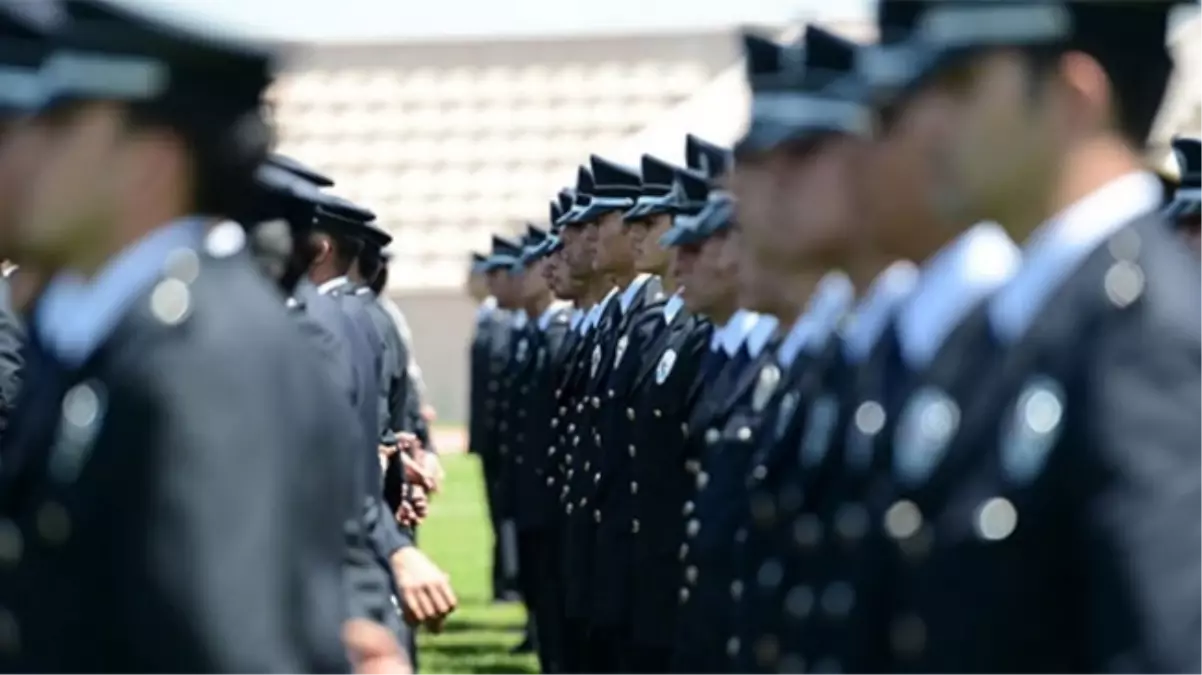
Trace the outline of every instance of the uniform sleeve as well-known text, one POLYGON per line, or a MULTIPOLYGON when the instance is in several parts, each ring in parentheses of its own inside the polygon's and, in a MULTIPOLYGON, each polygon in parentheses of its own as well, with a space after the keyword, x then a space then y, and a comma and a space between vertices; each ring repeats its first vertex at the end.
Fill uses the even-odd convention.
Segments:
POLYGON ((402 530, 381 496, 369 496, 365 501, 364 521, 368 535, 372 539, 374 550, 389 558, 400 549, 413 545, 412 537, 406 532, 402 530))
POLYGON ((1075 482, 1087 484, 1082 526, 1087 530, 1085 564, 1090 565, 1088 622, 1096 672, 1199 672, 1202 628, 1198 599, 1202 594, 1200 504, 1202 493, 1199 410, 1202 403, 1199 302, 1195 300, 1164 307, 1138 305, 1125 311, 1103 331, 1090 364, 1085 394, 1088 405, 1081 413, 1090 426, 1084 446, 1090 471, 1075 482))
POLYGON ((346 344, 320 323, 302 315, 298 323, 300 332, 312 348, 317 350, 319 357, 313 365, 323 371, 323 375, 352 405, 355 398, 355 386, 352 365, 346 344))
POLYGON ((317 382, 310 371, 302 377, 290 372, 284 355, 304 356, 302 345, 278 346, 296 334, 272 335, 272 346, 259 343, 159 350, 145 355, 139 385, 115 393, 116 415, 131 417, 128 428, 148 430, 130 439, 129 453, 145 454, 148 468, 135 490, 145 521, 115 536, 128 536, 132 550, 143 552, 122 569, 113 569, 127 593, 113 614, 124 616, 137 669, 158 672, 321 672, 347 667, 329 662, 329 649, 337 650, 344 602, 341 567, 345 545, 342 525, 349 512, 334 507, 346 486, 339 477, 305 479, 299 470, 330 472, 317 453, 330 451, 308 439, 314 427, 288 419, 287 413, 310 410, 303 402, 317 382), (318 520, 305 504, 327 502, 326 517, 318 520), (326 657, 314 656, 313 639, 327 640, 326 657), (315 615, 324 604, 324 623, 315 615))
POLYGON ((24 328, 22 322, 13 309, 9 292, 8 283, 5 279, 0 293, 0 430, 7 426, 7 420, 15 401, 20 385, 21 367, 23 362, 21 348, 24 341, 24 328))

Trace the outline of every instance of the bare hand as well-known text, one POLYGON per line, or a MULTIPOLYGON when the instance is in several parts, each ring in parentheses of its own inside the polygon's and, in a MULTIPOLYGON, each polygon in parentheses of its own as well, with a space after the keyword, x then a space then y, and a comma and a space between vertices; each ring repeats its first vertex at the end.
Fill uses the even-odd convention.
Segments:
POLYGON ((423 404, 420 408, 420 415, 428 424, 432 424, 437 418, 437 413, 435 407, 429 404, 423 404))
POLYGON ((433 487, 434 483, 432 478, 426 474, 425 469, 420 459, 407 453, 402 453, 400 456, 402 460, 402 464, 406 481, 411 484, 420 486, 428 490, 433 487))
POLYGON ((439 629, 442 620, 456 608, 457 601, 448 576, 417 548, 410 546, 402 549, 393 555, 391 562, 399 589, 406 621, 412 624, 423 623, 432 629, 439 629))
POLYGON ((445 471, 442 466, 439 455, 436 453, 424 450, 422 458, 424 472, 430 480, 430 484, 427 487, 430 493, 435 494, 441 492, 443 483, 445 479, 445 471))
POLYGON ((352 619, 344 622, 342 634, 344 645, 355 673, 362 675, 410 675, 413 671, 408 658, 394 635, 382 625, 366 619, 352 619))

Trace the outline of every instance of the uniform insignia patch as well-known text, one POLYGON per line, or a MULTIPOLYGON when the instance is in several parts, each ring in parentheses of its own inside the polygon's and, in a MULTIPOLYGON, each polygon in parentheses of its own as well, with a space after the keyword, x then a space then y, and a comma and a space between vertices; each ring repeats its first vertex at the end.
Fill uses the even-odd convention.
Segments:
POLYGON ((839 405, 837 397, 829 393, 824 393, 813 403, 808 412, 806 423, 806 430, 799 448, 799 464, 805 468, 811 468, 819 464, 825 455, 829 446, 831 437, 837 424, 839 405))
POLYGON ((616 370, 624 355, 629 343, 629 337, 624 335, 617 341, 613 365, 616 370))
POLYGON ((1003 429, 1000 447, 1000 460, 1003 473, 1016 484, 1024 485, 1036 478, 1044 466, 1051 450, 1061 435, 1064 407, 1064 391, 1060 384, 1051 378, 1043 375, 1033 378, 1026 384, 1017 399, 1011 414, 1010 424, 1003 429))
POLYGON ((657 385, 661 385, 665 383, 673 368, 677 357, 677 355, 674 349, 668 349, 661 357, 657 365, 655 379, 657 385))
POLYGON ((778 441, 782 439, 788 427, 796 410, 799 396, 796 392, 790 391, 783 396, 778 410, 774 432, 774 438, 778 441))
POLYGON ((64 396, 61 407, 61 415, 49 464, 51 475, 61 483, 73 482, 78 476, 90 455, 106 414, 107 397, 103 386, 95 380, 90 380, 72 387, 64 396))
POLYGON ((752 405, 754 411, 758 413, 762 411, 770 400, 778 385, 781 377, 780 369, 775 365, 769 365, 761 369, 757 383, 753 392, 752 405))
POLYGON ((525 362, 528 355, 529 344, 527 338, 522 338, 517 345, 516 358, 519 362, 525 362))
POLYGON ((960 411, 956 403, 943 391, 930 387, 925 387, 916 392, 908 402, 899 419, 894 439, 894 472, 902 482, 912 487, 924 482, 942 459, 959 426, 960 420, 960 411))
POLYGON ((602 354, 602 350, 600 345, 595 345, 594 349, 591 356, 590 377, 595 378, 601 362, 602 354))

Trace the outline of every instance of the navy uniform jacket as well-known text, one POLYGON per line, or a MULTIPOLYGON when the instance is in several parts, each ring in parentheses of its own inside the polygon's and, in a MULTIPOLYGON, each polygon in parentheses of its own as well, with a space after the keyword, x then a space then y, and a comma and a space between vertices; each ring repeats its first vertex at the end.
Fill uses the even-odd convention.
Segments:
POLYGON ((357 468, 356 484, 359 497, 359 517, 346 524, 347 554, 346 562, 352 615, 379 619, 396 609, 389 599, 395 591, 389 558, 397 549, 413 544, 411 534, 398 526, 382 496, 376 430, 373 425, 378 403, 375 387, 377 371, 374 362, 364 356, 371 353, 362 333, 335 297, 320 293, 309 281, 302 281, 296 290, 296 298, 303 304, 305 313, 336 338, 351 378, 349 398, 357 412, 358 424, 354 433, 349 433, 341 446, 349 456, 347 461, 357 468))
POLYGON ((631 530, 634 534, 628 559, 632 580, 629 618, 634 638, 640 644, 657 647, 670 647, 673 638, 681 568, 678 552, 684 529, 682 510, 687 499, 693 495, 694 476, 686 470, 685 446, 687 437, 686 420, 700 391, 694 384, 712 329, 708 321, 680 309, 648 347, 633 384, 629 406, 633 413, 630 454, 631 490, 634 499, 631 530))
POLYGON ((82 365, 67 365, 34 341, 28 352, 29 378, 10 431, 0 494, 0 656, 5 670, 32 672, 346 672, 347 665, 339 635, 346 608, 342 587, 343 523, 349 516, 352 475, 339 449, 353 418, 342 397, 316 368, 297 367, 317 356, 250 261, 219 246, 220 258, 188 248, 173 249, 167 276, 149 280, 82 365))
MULTIPOLYGON (((933 672, 1194 672, 1200 668, 1200 527, 1199 404, 1200 298, 1197 260, 1179 244, 1159 215, 1108 223, 1133 205, 1113 202, 1090 222, 1075 222, 1075 237, 1042 238, 1043 252, 1058 251, 1058 261, 1032 253, 1014 281, 990 301, 988 323, 993 344, 977 353, 994 365, 989 380, 967 400, 952 390, 927 389, 909 400, 915 415, 942 421, 934 429, 908 426, 904 411, 893 444, 892 478, 897 498, 889 508, 885 536, 893 546, 891 586, 887 594, 889 670, 933 672), (1079 248, 1080 263, 1068 265, 1083 228, 1093 226, 1097 239, 1089 249, 1079 248)), ((1115 199, 1109 187, 1089 199, 1115 199)), ((1148 212, 1155 207, 1154 188, 1148 190, 1148 212)))
POLYGON ((549 484, 552 461, 548 451, 553 445, 553 430, 550 425, 556 406, 554 376, 555 356, 561 348, 569 328, 568 309, 559 307, 547 309, 545 328, 540 325, 543 317, 529 322, 528 343, 521 360, 522 370, 517 377, 516 402, 520 403, 520 414, 515 418, 518 434, 509 457, 509 508, 519 531, 544 530, 558 522, 554 515, 558 507, 558 496, 553 483, 549 484))
POLYGON ((591 618, 595 624, 614 626, 628 621, 632 597, 631 554, 635 535, 634 508, 637 485, 633 480, 630 450, 634 438, 630 415, 630 396, 646 350, 651 341, 666 328, 663 319, 665 300, 660 279, 651 276, 635 291, 629 306, 622 314, 615 329, 617 340, 610 360, 602 362, 598 392, 601 403, 593 423, 598 432, 592 490, 593 514, 596 531, 594 543, 595 561, 591 618))
POLYGON ((680 590, 681 605, 674 648, 674 669, 694 669, 698 672, 726 672, 738 646, 733 633, 732 615, 735 599, 732 595, 735 567, 732 547, 745 523, 746 487, 745 482, 754 443, 766 405, 779 383, 780 373, 775 363, 774 348, 766 345, 758 355, 751 356, 746 342, 731 363, 744 363, 716 393, 700 426, 689 425, 691 432, 700 436, 702 446, 693 513, 686 523, 683 583, 680 590))

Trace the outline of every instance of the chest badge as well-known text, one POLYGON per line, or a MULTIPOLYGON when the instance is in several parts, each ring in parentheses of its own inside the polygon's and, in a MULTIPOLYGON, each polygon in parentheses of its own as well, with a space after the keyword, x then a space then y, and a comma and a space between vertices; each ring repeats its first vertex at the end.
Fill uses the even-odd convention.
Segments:
POLYGON ((752 401, 752 407, 755 412, 762 412, 776 390, 781 377, 780 369, 775 365, 768 365, 761 369, 753 392, 752 401))
POLYGON ((774 439, 780 441, 784 436, 796 410, 799 399, 799 393, 791 391, 783 396, 779 404, 774 431, 774 439))
POLYGON ((517 345, 516 357, 519 362, 523 363, 527 360, 529 345, 527 338, 522 338, 517 345))
POLYGON ((655 380, 657 385, 663 385, 671 373, 677 358, 677 352, 673 349, 668 349, 661 357, 656 367, 655 380))
POLYGON ((599 344, 595 345, 591 356, 590 375, 591 378, 595 378, 599 368, 602 356, 602 350, 599 344))
POLYGON ((949 444, 958 429, 960 421, 960 411, 957 405, 944 391, 931 387, 925 387, 914 394, 899 417, 894 442, 894 472, 901 481, 911 487, 921 484, 928 478, 945 454, 949 444))
POLYGON ((61 407, 61 415, 48 467, 52 476, 61 483, 70 483, 76 479, 89 458, 104 421, 107 405, 106 391, 100 383, 93 379, 72 387, 64 396, 61 407))
POLYGON ((798 449, 800 465, 804 468, 811 468, 819 464, 825 456, 838 420, 839 404, 837 397, 830 393, 824 393, 812 404, 807 414, 805 434, 798 449))
POLYGON ((1000 460, 1003 473, 1010 481, 1023 486, 1036 478, 1044 466, 1051 451, 1061 434, 1064 411, 1065 394, 1060 384, 1048 376, 1037 376, 1027 383, 1017 399, 1008 425, 1003 430, 1000 445, 1000 460))
POLYGON ((629 337, 624 335, 617 341, 615 352, 613 367, 616 370, 621 362, 629 343, 629 337))

